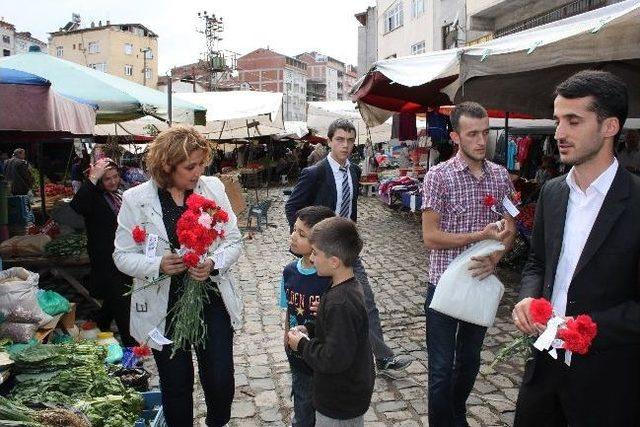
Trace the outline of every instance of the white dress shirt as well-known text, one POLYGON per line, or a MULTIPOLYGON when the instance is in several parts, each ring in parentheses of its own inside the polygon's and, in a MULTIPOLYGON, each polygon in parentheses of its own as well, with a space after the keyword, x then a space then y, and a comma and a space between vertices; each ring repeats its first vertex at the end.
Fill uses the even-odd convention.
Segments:
MULTIPOLYGON (((335 213, 338 215, 340 214, 342 201, 342 189, 343 173, 338 169, 342 166, 332 157, 331 152, 327 157, 330 165, 333 172, 336 188, 336 192, 337 196, 335 213)), ((350 163, 347 159, 345 166, 347 169, 348 182, 351 193, 351 197, 352 203, 354 194, 353 189, 353 184, 351 175, 350 170, 350 163)), ((349 208, 348 217, 351 217, 352 211, 352 204, 349 208)))
POLYGON ((556 315, 565 316, 567 301, 567 294, 576 268, 588 238, 617 172, 619 166, 618 161, 614 159, 613 163, 583 192, 576 183, 574 177, 574 167, 565 178, 570 190, 565 223, 562 248, 556 273, 551 301, 556 315))

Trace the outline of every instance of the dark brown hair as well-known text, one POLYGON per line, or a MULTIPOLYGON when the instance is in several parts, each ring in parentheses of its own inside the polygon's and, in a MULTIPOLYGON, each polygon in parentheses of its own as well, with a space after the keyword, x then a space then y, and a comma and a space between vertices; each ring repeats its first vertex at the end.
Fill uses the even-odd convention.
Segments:
POLYGON ((310 242, 329 257, 336 256, 346 267, 352 267, 363 247, 363 243, 359 235, 356 225, 352 220, 341 217, 332 217, 321 221, 313 227, 310 242))

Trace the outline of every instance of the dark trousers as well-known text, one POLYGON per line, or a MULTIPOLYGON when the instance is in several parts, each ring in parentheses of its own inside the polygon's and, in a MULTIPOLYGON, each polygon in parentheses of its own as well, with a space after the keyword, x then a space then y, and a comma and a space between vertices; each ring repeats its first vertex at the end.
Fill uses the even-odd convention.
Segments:
POLYGON ((428 359, 428 413, 429 425, 435 427, 451 427, 468 426, 466 419, 466 403, 474 384, 480 365, 480 354, 484 337, 486 332, 486 328, 452 318, 428 308, 435 291, 435 286, 429 284, 425 303, 426 325, 426 340, 428 359))
POLYGON ((368 317, 369 327, 369 338, 373 353, 377 360, 389 358, 394 356, 393 352, 387 345, 384 340, 383 333, 380 320, 379 311, 376 305, 373 292, 365 269, 363 265, 360 257, 358 257, 353 265, 354 275, 361 285, 363 290, 364 302, 368 317))
POLYGON ((97 314, 96 319, 97 326, 103 331, 109 331, 111 326, 111 322, 115 320, 122 343, 126 347, 130 347, 138 345, 137 341, 131 336, 129 331, 130 317, 130 306, 131 300, 130 296, 124 296, 129 290, 131 279, 121 274, 114 274, 114 278, 103 291, 103 301, 102 306, 97 314))
POLYGON ((294 404, 294 412, 291 423, 293 427, 311 427, 315 426, 315 409, 313 405, 313 373, 308 373, 290 364, 292 381, 292 392, 294 404))
POLYGON ((538 426, 561 427, 640 426, 640 355, 638 349, 622 347, 600 353, 596 349, 585 357, 573 354, 570 367, 565 364, 563 350, 559 351, 559 359, 555 360, 548 355, 536 352, 535 358, 527 362, 516 406, 514 427, 531 427, 538 426))
MULTIPOLYGON (((231 408, 235 390, 233 356, 233 332, 229 316, 220 296, 211 296, 211 302, 204 308, 208 334, 206 346, 195 349, 198 362, 198 369, 207 408, 206 422, 208 426, 222 426, 230 420, 231 408)), ((164 415, 169 427, 180 427, 191 426, 193 422, 193 399, 194 369, 191 351, 179 351, 171 358, 171 345, 167 345, 160 351, 153 351, 159 374, 164 415)))

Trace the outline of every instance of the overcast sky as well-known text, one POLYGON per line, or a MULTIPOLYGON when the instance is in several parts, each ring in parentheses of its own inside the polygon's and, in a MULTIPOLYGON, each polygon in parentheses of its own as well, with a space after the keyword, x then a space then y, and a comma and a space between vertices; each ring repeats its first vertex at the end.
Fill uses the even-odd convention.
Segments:
POLYGON ((110 20, 112 24, 123 23, 141 23, 159 35, 159 74, 163 76, 170 67, 197 61, 204 50, 204 36, 196 32, 196 28, 203 25, 197 17, 197 11, 207 11, 223 17, 225 24, 224 39, 219 47, 244 54, 261 47, 268 47, 283 54, 295 55, 304 51, 315 50, 357 66, 357 21, 353 14, 366 10, 367 6, 375 5, 375 0, 319 0, 313 2, 304 0, 231 0, 218 1, 194 0, 108 0, 29 0, 20 2, 5 2, 0 10, 0 17, 16 26, 16 31, 29 31, 36 37, 46 42, 48 38, 48 32, 56 31, 70 21, 72 13, 80 13, 83 28, 94 22, 110 20))

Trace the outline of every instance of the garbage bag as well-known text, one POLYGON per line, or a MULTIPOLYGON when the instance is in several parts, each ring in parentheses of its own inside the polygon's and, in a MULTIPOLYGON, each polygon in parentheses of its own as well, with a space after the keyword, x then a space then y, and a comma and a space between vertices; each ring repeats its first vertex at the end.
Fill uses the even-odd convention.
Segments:
POLYGON ((504 293, 504 286, 496 276, 492 275, 482 280, 473 277, 469 271, 472 257, 481 257, 505 249, 503 244, 494 240, 486 240, 475 244, 454 259, 439 280, 431 303, 429 308, 460 320, 486 327, 490 327, 494 322, 499 303, 504 293))
POLYGON ((69 301, 57 292, 48 290, 46 291, 40 290, 37 297, 39 305, 44 312, 52 316, 55 316, 62 313, 68 313, 71 309, 69 301))
POLYGON ((29 312, 37 320, 37 326, 41 327, 51 321, 52 317, 44 312, 39 306, 37 298, 39 275, 20 267, 14 267, 6 270, 0 271, 0 311, 4 316, 8 316, 15 309, 19 307, 24 311, 29 312))

